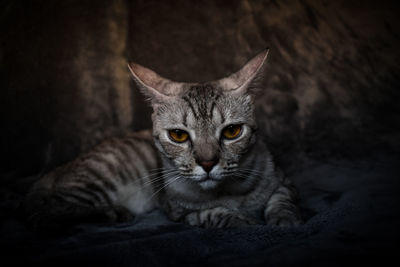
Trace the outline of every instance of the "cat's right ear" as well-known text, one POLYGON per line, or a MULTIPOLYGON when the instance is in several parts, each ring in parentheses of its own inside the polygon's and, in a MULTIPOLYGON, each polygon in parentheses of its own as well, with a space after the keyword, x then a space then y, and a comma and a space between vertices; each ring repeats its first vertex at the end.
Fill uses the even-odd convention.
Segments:
POLYGON ((177 87, 177 83, 174 82, 162 77, 153 71, 147 68, 135 63, 129 63, 128 66, 133 76, 135 82, 138 86, 142 93, 151 101, 152 105, 155 105, 167 102, 173 98, 172 91, 173 93, 173 87, 177 87))
POLYGON ((252 95, 256 95, 262 85, 261 84, 265 73, 267 56, 268 58, 269 49, 267 48, 261 52, 249 61, 238 71, 225 78, 218 80, 219 84, 224 90, 233 94, 239 95, 248 94, 252 95))

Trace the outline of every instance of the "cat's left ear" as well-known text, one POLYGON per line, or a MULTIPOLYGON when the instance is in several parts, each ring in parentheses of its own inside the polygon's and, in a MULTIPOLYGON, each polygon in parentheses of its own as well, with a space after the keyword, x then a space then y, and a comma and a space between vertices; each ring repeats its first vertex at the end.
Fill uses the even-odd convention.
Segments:
POLYGON ((267 57, 270 49, 265 49, 249 61, 238 71, 234 73, 229 76, 218 81, 219 85, 226 91, 229 91, 230 93, 239 95, 246 94, 256 94, 260 88, 260 84, 265 73, 266 63, 267 57))

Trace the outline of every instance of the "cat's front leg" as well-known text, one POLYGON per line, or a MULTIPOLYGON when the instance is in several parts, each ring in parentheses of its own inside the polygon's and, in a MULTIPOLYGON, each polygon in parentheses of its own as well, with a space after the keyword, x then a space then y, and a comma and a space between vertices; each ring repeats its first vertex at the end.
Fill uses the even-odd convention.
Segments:
POLYGON ((292 185, 286 178, 281 185, 276 189, 267 202, 265 206, 264 213, 264 219, 268 225, 274 225, 286 227, 289 226, 296 226, 302 223, 300 213, 296 202, 298 198, 296 189, 292 185))
POLYGON ((256 224, 256 222, 251 219, 247 218, 239 213, 228 209, 223 207, 216 207, 214 208, 194 211, 186 215, 184 219, 185 223, 190 224, 188 225, 198 226, 206 228, 221 228, 236 227, 246 225, 256 224))

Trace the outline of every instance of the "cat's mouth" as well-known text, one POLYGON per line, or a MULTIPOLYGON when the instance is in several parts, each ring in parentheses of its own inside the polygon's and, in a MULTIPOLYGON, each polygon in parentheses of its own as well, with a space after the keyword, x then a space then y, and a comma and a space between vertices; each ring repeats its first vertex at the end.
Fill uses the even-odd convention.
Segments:
POLYGON ((205 179, 203 179, 203 180, 199 182, 200 187, 205 190, 208 190, 213 189, 218 186, 218 185, 220 181, 213 179, 209 177, 205 179))
POLYGON ((194 178, 194 179, 199 185, 203 190, 208 190, 216 188, 221 181, 221 177, 214 177, 213 175, 207 174, 206 175, 199 177, 194 178))

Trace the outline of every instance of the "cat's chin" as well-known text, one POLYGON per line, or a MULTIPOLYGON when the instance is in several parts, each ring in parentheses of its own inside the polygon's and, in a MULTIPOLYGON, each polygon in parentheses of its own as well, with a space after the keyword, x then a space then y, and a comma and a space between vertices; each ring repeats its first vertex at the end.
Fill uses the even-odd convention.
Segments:
POLYGON ((215 189, 218 185, 219 182, 211 179, 208 179, 199 183, 200 187, 204 190, 210 190, 215 189))

